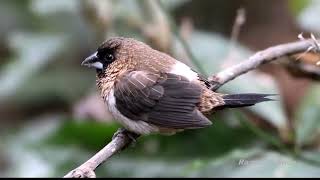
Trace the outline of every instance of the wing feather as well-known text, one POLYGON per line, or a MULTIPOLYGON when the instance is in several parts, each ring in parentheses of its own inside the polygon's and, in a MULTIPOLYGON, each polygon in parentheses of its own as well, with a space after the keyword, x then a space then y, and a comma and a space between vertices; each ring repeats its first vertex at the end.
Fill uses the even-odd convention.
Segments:
POLYGON ((206 127, 212 123, 197 109, 197 106, 200 102, 200 98, 202 90, 200 85, 194 83, 179 75, 167 73, 156 74, 142 71, 134 71, 125 75, 116 82, 114 93, 116 100, 116 107, 123 115, 132 120, 140 120, 162 127, 180 129, 206 127))

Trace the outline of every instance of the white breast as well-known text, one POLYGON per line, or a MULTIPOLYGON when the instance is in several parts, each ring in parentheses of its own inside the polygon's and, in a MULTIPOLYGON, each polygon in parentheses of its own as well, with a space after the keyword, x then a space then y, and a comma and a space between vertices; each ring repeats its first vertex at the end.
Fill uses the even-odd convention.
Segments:
POLYGON ((176 61, 176 64, 174 65, 173 66, 170 72, 170 73, 180 75, 186 77, 187 79, 191 81, 199 79, 198 78, 198 74, 191 69, 190 67, 183 63, 179 61, 176 61))
POLYGON ((108 108, 110 112, 118 122, 124 126, 127 129, 133 132, 140 134, 146 134, 155 133, 159 132, 159 129, 155 126, 149 124, 143 121, 135 120, 131 120, 126 117, 120 113, 116 107, 116 101, 114 95, 114 91, 113 89, 108 93, 110 94, 106 97, 106 101, 108 105, 108 108))

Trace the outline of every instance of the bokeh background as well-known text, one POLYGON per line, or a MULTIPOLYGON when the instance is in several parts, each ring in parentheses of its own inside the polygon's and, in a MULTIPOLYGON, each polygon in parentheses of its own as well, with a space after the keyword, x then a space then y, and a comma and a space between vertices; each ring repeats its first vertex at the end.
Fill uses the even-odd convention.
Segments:
MULTIPOLYGON (((305 38, 309 38, 312 32, 316 38, 320 33, 320 0, 214 0, 169 0, 66 0, 0 0, 0 177, 61 177, 85 161, 110 141, 113 134, 120 126, 114 122, 97 93, 95 85, 95 71, 80 66, 82 60, 96 50, 97 46, 109 37, 116 36, 133 37, 149 44, 154 48, 168 53, 193 67, 206 76, 216 73, 234 64, 240 63, 255 52, 277 44, 300 40, 298 36, 301 32, 305 38)), ((234 109, 216 113, 212 118, 214 124, 209 128, 187 131, 171 136, 152 135, 140 138, 135 145, 116 155, 97 169, 97 177, 320 177, 320 86, 318 81, 320 76, 319 56, 313 52, 287 57, 248 73, 224 85, 219 91, 227 93, 277 93, 279 101, 263 103, 250 108, 234 109), (311 67, 311 72, 305 70, 305 66, 311 67)))

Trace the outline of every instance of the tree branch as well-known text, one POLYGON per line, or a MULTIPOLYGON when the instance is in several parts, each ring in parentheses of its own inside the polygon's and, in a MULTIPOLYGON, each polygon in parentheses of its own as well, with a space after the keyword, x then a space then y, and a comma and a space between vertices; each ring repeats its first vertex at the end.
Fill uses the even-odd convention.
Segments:
POLYGON ((130 132, 124 129, 120 128, 114 135, 111 142, 110 142, 102 149, 92 157, 84 163, 64 176, 64 178, 94 178, 96 177, 95 172, 94 172, 97 167, 107 160, 112 156, 123 149, 127 147, 139 137, 139 135, 130 132))
POLYGON ((274 46, 258 52, 256 53, 248 59, 243 62, 239 64, 226 69, 210 77, 209 76, 209 81, 212 85, 212 90, 216 90, 226 83, 243 74, 255 69, 260 65, 271 62, 279 58, 279 57, 292 55, 298 53, 302 53, 313 49, 319 52, 316 41, 312 39, 308 40, 305 40, 274 46))

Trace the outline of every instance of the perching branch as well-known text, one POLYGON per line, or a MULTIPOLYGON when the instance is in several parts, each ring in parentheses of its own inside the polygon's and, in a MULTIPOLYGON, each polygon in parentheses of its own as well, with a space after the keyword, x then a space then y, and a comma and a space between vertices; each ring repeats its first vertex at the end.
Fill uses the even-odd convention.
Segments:
POLYGON ((213 85, 211 89, 216 90, 224 84, 243 74, 255 69, 259 66, 263 64, 271 62, 281 57, 285 56, 289 56, 294 54, 306 52, 312 49, 319 52, 317 41, 310 39, 311 40, 306 40, 279 45, 271 47, 256 53, 248 59, 241 63, 237 65, 228 68, 210 77, 209 76, 209 80, 213 85))
MULTIPOLYGON (((212 90, 216 90, 224 84, 245 73, 255 69, 259 66, 263 64, 268 63, 280 57, 292 55, 297 53, 301 53, 306 51, 312 47, 315 42, 312 40, 302 40, 304 41, 295 42, 274 46, 256 53, 247 60, 237 65, 228 68, 210 77, 210 80, 213 84, 212 90)), ((115 133, 113 140, 101 150, 91 158, 83 164, 77 168, 71 171, 63 177, 95 177, 94 170, 101 164, 110 158, 111 156, 124 149, 134 140, 138 138, 138 135, 133 134, 127 131, 119 130, 115 133)))
POLYGON ((133 141, 134 141, 140 136, 120 128, 114 135, 111 142, 110 142, 102 149, 92 157, 84 163, 77 168, 71 171, 66 175, 65 174, 64 178, 94 178, 96 177, 95 172, 94 172, 97 167, 107 160, 113 155, 125 148, 133 141))

